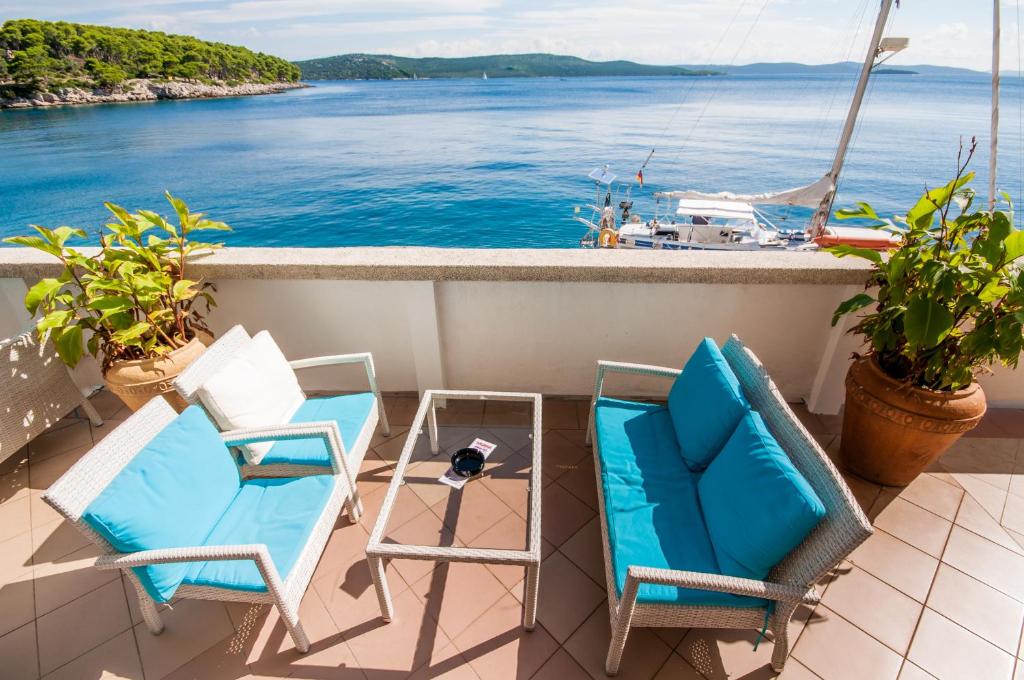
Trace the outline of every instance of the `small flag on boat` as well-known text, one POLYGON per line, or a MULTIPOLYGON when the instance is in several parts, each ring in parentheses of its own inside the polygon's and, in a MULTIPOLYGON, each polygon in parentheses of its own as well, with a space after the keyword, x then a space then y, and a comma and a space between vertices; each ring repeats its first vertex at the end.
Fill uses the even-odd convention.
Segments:
POLYGON ((636 175, 636 178, 641 188, 643 188, 644 182, 643 171, 653 156, 655 152, 655 148, 652 148, 651 151, 641 165, 636 175))

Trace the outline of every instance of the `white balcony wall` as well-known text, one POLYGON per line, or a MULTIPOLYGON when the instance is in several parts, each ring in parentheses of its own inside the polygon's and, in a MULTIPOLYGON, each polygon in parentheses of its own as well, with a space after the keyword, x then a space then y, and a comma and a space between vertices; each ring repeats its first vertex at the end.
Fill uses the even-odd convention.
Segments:
MULTIPOLYGON (((783 392, 795 399, 807 395, 824 348, 824 341, 836 300, 836 289, 829 286, 791 285, 570 283, 527 282, 446 282, 438 285, 438 299, 447 377, 452 386, 475 389, 495 385, 503 388, 561 394, 586 394, 592 390, 597 358, 680 367, 703 337, 710 336, 722 343, 734 332, 768 365, 783 392)), ((626 394, 644 393, 653 387, 663 392, 665 385, 620 377, 612 387, 626 394)))
MULTIPOLYGON (((217 305, 209 319, 216 334, 239 322, 252 332, 268 328, 290 358, 364 351, 373 352, 383 391, 414 391, 435 387, 537 391, 562 395, 587 395, 592 391, 595 361, 603 358, 680 367, 699 340, 708 335, 722 343, 734 332, 761 358, 788 400, 807 400, 813 411, 835 413, 842 404, 843 380, 856 341, 828 324, 835 306, 855 291, 865 275, 862 266, 821 254, 711 254, 557 251, 475 251, 416 249, 228 249, 193 268, 217 285, 217 305)), ((13 328, 24 324, 11 303, 26 284, 53 272, 45 257, 5 248, 0 253, 0 273, 6 305, 0 308, 0 327, 13 328)), ((1024 373, 1001 370, 982 379, 992 405, 1024 406, 1024 373)), ((301 377, 308 390, 362 389, 365 379, 352 367, 306 370, 301 377)), ((634 395, 663 395, 667 385, 648 379, 617 378, 609 385, 615 393, 634 395)), ((84 383, 97 380, 98 373, 85 367, 77 373, 84 383)))
MULTIPOLYGON (((414 333, 410 328, 406 297, 415 286, 408 282, 298 280, 225 280, 217 283, 217 305, 210 317, 212 330, 219 335, 235 324, 242 324, 251 334, 267 328, 289 359, 356 352, 372 351, 381 388, 386 391, 411 391, 417 389, 416 366, 412 350, 414 333)), ((318 390, 345 390, 365 387, 365 376, 358 367, 345 366, 302 370, 301 377, 305 388, 318 390)))

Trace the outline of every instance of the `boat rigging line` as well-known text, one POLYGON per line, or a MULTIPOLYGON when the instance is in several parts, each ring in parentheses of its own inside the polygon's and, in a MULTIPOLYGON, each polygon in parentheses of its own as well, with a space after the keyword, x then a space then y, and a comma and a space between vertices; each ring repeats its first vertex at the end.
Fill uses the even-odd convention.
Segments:
POLYGON ((991 98, 992 96, 989 171, 989 210, 994 211, 997 201, 998 132, 999 116, 1000 72, 1000 59, 1001 45, 1000 6, 1002 0, 993 0, 993 24, 992 75, 991 98))
MULTIPOLYGON (((837 77, 833 79, 827 104, 819 117, 813 137, 814 141, 811 146, 809 152, 810 157, 816 157, 821 147, 828 121, 845 79, 837 77)), ((853 25, 855 28, 844 52, 836 53, 840 57, 836 60, 839 64, 849 62, 855 48, 860 41, 861 33, 865 24, 864 19, 866 15, 870 0, 861 0, 860 4, 851 15, 848 25, 853 25)), ((787 203, 783 210, 779 221, 785 222, 790 219, 794 206, 787 203)), ((802 92, 806 92, 814 81, 808 78, 802 92)))
POLYGON ((1020 164, 1018 168, 1019 188, 1018 201, 1024 201, 1024 59, 1022 59, 1021 20, 1021 1, 1017 0, 1016 5, 1017 51, 1018 99, 1018 140, 1020 151, 1020 164))
POLYGON ((884 39, 885 31, 889 23, 893 4, 899 7, 899 0, 882 0, 880 11, 875 23, 873 34, 846 120, 844 124, 832 166, 826 176, 831 184, 811 219, 808 229, 808 233, 812 239, 822 236, 825 232, 836 194, 838 180, 856 127, 856 123, 876 60, 882 53, 900 51, 908 45, 906 39, 884 39))
MULTIPOLYGON (((695 86, 698 78, 693 76, 679 103, 658 135, 649 153, 637 172, 636 177, 643 186, 642 173, 654 155, 658 146, 671 128, 684 106, 688 103, 689 97, 695 86)), ((747 0, 742 0, 737 7, 724 31, 720 35, 708 58, 707 64, 713 67, 715 58, 726 37, 732 29, 737 19, 747 4, 747 0)))
MULTIPOLYGON (((721 86, 722 80, 718 80, 716 84, 703 106, 697 117, 691 126, 687 134, 672 160, 672 164, 676 162, 687 145, 701 122, 721 86)), ((727 65, 732 66, 736 61, 760 20, 771 0, 765 0, 761 7, 733 55, 730 61, 727 65)))
MULTIPOLYGON (((854 126, 853 133, 847 148, 847 152, 856 148, 861 134, 863 130, 863 126, 854 126)), ((839 192, 839 188, 845 178, 845 175, 839 174, 834 180, 834 187, 829 205, 829 215, 835 199, 839 192)), ((870 103, 873 94, 875 90, 875 79, 869 79, 867 85, 864 97, 864 103, 863 105, 866 109, 870 103)), ((893 26, 896 22, 895 13, 891 13, 886 20, 882 35, 888 35, 893 26)), ((872 65, 872 70, 895 54, 894 51, 872 65)), ((896 0, 895 5, 899 9, 899 0, 896 0)))
MULTIPOLYGON (((861 0, 861 4, 852 16, 856 18, 850 23, 856 27, 851 36, 845 52, 839 62, 844 63, 850 61, 853 51, 858 43, 865 23, 864 19, 866 15, 870 0, 861 0)), ((823 139, 829 116, 834 106, 844 80, 837 77, 832 85, 830 98, 819 121, 815 134, 815 140, 812 146, 812 152, 817 152, 823 139)))

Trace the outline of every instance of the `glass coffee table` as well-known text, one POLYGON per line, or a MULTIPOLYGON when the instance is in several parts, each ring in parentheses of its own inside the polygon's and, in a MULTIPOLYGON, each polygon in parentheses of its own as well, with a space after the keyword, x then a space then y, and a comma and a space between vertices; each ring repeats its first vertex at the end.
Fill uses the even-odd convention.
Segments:
POLYGON ((528 393, 440 390, 427 390, 422 397, 366 549, 366 553, 384 621, 392 621, 394 611, 385 569, 390 560, 408 560, 518 566, 525 568, 524 627, 532 631, 536 621, 541 548, 541 394, 528 393), (529 424, 516 428, 480 426, 438 427, 437 407, 458 400, 517 402, 509 408, 529 424), (460 490, 437 480, 451 467, 450 455, 459 448, 467 447, 477 436, 498 445, 487 460, 483 472, 467 480, 460 490), (429 439, 422 437, 425 420, 429 439))

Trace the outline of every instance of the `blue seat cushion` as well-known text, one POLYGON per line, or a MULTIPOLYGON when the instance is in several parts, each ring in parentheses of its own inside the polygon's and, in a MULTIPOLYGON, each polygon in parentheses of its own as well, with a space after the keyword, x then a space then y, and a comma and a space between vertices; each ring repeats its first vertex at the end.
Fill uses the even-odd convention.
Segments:
MULTIPOLYGON (((621 595, 629 566, 653 567, 715 574, 720 573, 702 515, 697 493, 698 477, 681 463, 670 413, 664 406, 602 398, 595 405, 595 430, 600 458, 601 478, 613 570, 617 592, 621 595)), ((766 606, 765 600, 722 593, 643 583, 638 592, 639 603, 724 606, 752 608, 766 606)))
POLYGON ((704 470, 730 437, 740 419, 750 408, 736 376, 713 340, 706 337, 699 345, 672 386, 668 398, 668 407, 681 454, 687 466, 695 473, 704 470))
MULTIPOLYGON (((313 475, 297 478, 267 478, 247 480, 203 544, 209 546, 220 545, 265 544, 282 580, 286 579, 296 562, 327 502, 333 488, 333 478, 329 475, 313 475)), ((184 579, 185 584, 218 587, 246 591, 266 591, 266 585, 254 560, 216 561, 192 563, 184 579)))
POLYGON ((816 493, 779 445, 758 413, 752 411, 742 418, 723 449, 710 464, 698 482, 698 495, 717 560, 723 574, 763 580, 772 568, 801 543, 825 515, 825 508, 816 493))
MULTIPOLYGON (((351 451, 375 405, 375 394, 367 392, 322 398, 307 399, 294 415, 290 422, 297 423, 332 421, 337 422, 346 453, 351 451)), ((300 439, 276 442, 261 462, 261 464, 294 464, 329 467, 331 463, 326 445, 320 439, 300 439)))
MULTIPOLYGON (((240 485, 239 472, 220 436, 201 408, 191 405, 160 432, 126 465, 85 509, 81 518, 119 551, 127 553, 155 549, 202 545, 238 493, 240 485)), ((135 572, 148 593, 159 603, 169 600, 183 580, 189 566, 184 562, 134 568, 135 572)))

